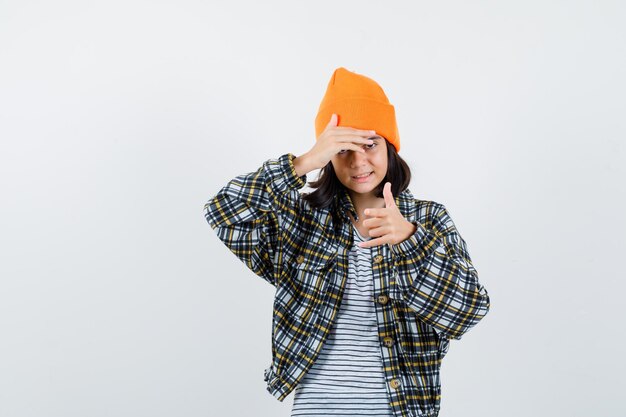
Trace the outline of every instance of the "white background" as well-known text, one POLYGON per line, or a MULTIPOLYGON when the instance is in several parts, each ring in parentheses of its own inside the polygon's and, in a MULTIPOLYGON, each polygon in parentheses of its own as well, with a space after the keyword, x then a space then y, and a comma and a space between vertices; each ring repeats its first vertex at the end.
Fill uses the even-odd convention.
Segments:
POLYGON ((293 393, 281 404, 264 389, 263 370, 270 364, 273 288, 251 272, 220 242, 203 217, 203 205, 226 181, 285 153, 303 154, 315 143, 314 118, 333 70, 340 66, 371 77, 381 85, 396 109, 403 156, 413 170, 413 195, 445 204, 464 238, 492 304, 490 314, 459 341, 453 341, 442 367, 442 417, 505 416, 623 416, 624 333, 623 317, 625 226, 626 7, 620 1, 238 2, 177 1, 12 1, 0 1, 0 184, 1 188, 0 335, 0 417, 198 416, 290 416, 293 393))

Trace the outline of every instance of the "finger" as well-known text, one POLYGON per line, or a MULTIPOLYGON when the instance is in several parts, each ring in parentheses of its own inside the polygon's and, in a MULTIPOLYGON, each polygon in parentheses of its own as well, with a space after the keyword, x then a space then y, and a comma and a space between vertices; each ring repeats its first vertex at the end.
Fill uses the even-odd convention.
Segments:
POLYGON ((339 126, 335 126, 338 134, 360 135, 363 136, 376 136, 376 134, 375 130, 370 130, 351 128, 353 127, 339 126))
POLYGON ((387 239, 383 236, 383 237, 373 239, 366 241, 360 242, 359 241, 358 246, 362 248, 367 248, 381 245, 387 243, 387 239))
POLYGON ((377 237, 384 236, 388 234, 389 234, 389 228, 384 226, 378 226, 380 227, 370 228, 367 234, 371 237, 377 237))
POLYGON ((391 184, 390 182, 386 182, 383 189, 383 194, 385 202, 385 206, 386 208, 395 207, 395 203, 393 195, 391 191, 391 184))
POLYGON ((333 135, 339 139, 344 140, 349 140, 352 138, 358 139, 362 139, 364 138, 369 140, 375 137, 378 137, 374 134, 368 133, 367 132, 363 133, 359 133, 350 131, 346 132, 347 131, 341 131, 333 130, 333 135))
POLYGON ((342 143, 338 148, 337 152, 349 150, 353 150, 353 151, 365 153, 365 150, 360 146, 350 143, 342 143))
POLYGON ((335 140, 339 143, 353 143, 362 145, 365 144, 372 144, 375 142, 374 141, 368 138, 360 136, 338 136, 335 140))
POLYGON ((377 227, 379 227, 384 224, 384 219, 380 217, 369 217, 364 220, 363 219, 362 225, 367 228, 370 229, 377 227))
POLYGON ((379 217, 383 215, 382 211, 379 209, 373 209, 369 208, 371 209, 366 209, 362 212, 368 217, 379 217))

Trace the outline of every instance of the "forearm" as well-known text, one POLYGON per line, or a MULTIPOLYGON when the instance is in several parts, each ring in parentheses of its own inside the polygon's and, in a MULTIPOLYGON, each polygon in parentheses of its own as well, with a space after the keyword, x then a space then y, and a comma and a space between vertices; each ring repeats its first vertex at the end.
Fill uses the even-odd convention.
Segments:
POLYGON ((292 154, 284 154, 280 158, 267 160, 260 168, 251 173, 238 176, 232 180, 205 204, 205 208, 207 219, 213 228, 238 222, 245 222, 259 219, 269 212, 282 212, 296 209, 297 190, 306 184, 305 177, 296 175, 289 160, 292 154))
POLYGON ((307 174, 312 171, 316 168, 310 159, 307 153, 296 157, 293 161, 293 163, 297 176, 302 176, 307 174))
POLYGON ((402 287, 406 290, 405 301, 418 315, 423 321, 448 338, 460 339, 462 335, 479 322, 488 312, 490 305, 489 295, 484 287, 478 280, 478 274, 472 263, 465 243, 455 226, 446 209, 442 206, 432 228, 427 228, 418 222, 416 232, 408 239, 392 247, 392 251, 402 287))

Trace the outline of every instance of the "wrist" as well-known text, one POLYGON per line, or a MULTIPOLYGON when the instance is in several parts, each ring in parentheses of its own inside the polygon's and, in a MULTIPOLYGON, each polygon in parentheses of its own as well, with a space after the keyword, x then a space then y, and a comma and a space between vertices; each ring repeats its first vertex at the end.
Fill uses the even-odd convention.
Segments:
POLYGON ((407 220, 407 232, 406 236, 404 240, 409 239, 417 230, 417 225, 414 223, 407 220))
POLYGON ((302 176, 307 174, 315 169, 312 165, 310 158, 306 152, 305 154, 296 157, 293 161, 294 167, 298 176, 302 176))

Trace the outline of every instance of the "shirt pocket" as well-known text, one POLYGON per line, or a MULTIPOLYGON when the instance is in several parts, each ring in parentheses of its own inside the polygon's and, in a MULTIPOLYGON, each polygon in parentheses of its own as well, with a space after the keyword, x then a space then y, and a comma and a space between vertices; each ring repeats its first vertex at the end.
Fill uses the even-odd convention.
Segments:
POLYGON ((436 332, 431 326, 421 321, 415 313, 410 307, 403 305, 397 305, 395 310, 396 320, 402 342, 402 349, 406 355, 414 358, 420 356, 424 356, 437 355, 440 345, 440 341, 436 332))
POLYGON ((404 338, 403 342, 404 356, 409 365, 409 369, 419 391, 422 396, 436 395, 435 392, 439 383, 439 377, 440 365, 442 357, 439 352, 439 348, 440 342, 434 330, 428 325, 420 321, 414 313, 407 313, 401 324, 402 331, 404 338))
POLYGON ((308 250, 297 253, 292 259, 287 261, 286 266, 285 276, 277 294, 280 306, 286 311, 289 316, 304 320, 308 319, 314 309, 318 308, 327 297, 326 291, 330 282, 336 260, 336 253, 308 250))
POLYGON ((337 253, 327 253, 323 251, 311 250, 306 250, 295 255, 288 263, 288 271, 289 277, 294 283, 298 285, 304 290, 320 293, 324 290, 328 284, 328 272, 333 269, 336 259, 337 253))

